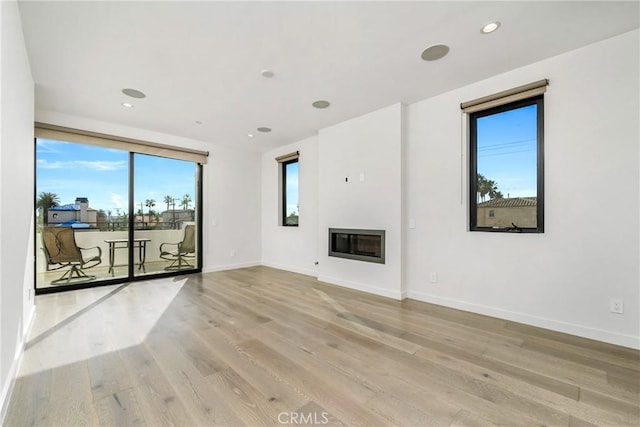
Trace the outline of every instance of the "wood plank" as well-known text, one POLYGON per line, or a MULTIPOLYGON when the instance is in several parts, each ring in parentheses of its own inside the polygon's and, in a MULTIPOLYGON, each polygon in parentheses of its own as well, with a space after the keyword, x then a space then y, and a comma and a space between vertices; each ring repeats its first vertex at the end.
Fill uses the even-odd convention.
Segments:
POLYGON ((352 371, 345 369, 336 369, 331 364, 327 364, 312 351, 307 348, 303 343, 293 343, 276 334, 272 333, 267 326, 253 329, 255 337, 254 340, 272 349, 276 349, 284 357, 293 362, 303 370, 316 376, 322 378, 332 378, 332 387, 338 388, 341 392, 346 394, 358 404, 363 405, 372 398, 375 393, 379 390, 364 378, 358 375, 351 375, 352 371))
POLYGON ((217 393, 216 393, 234 412, 245 425, 256 426, 268 426, 277 424, 279 412, 277 406, 272 404, 273 400, 256 389, 230 367, 211 376, 207 379, 217 393))
POLYGON ((115 394, 121 391, 130 389, 132 385, 128 372, 122 361, 120 355, 116 352, 111 352, 106 354, 88 359, 87 362, 90 376, 92 396, 94 401, 100 400, 106 397, 111 397, 115 394))
POLYGON ((153 334, 148 337, 145 344, 149 350, 153 354, 158 366, 175 396, 198 425, 242 425, 239 415, 221 400, 218 393, 209 386, 209 381, 201 373, 181 347, 174 345, 173 337, 168 337, 158 334, 153 334))
POLYGON ((38 426, 50 424, 56 420, 51 418, 51 395, 56 393, 51 389, 52 375, 52 370, 44 370, 25 376, 21 376, 16 379, 12 396, 9 402, 5 419, 7 425, 22 426, 38 426))
POLYGON ((581 388, 588 388, 594 390, 601 390, 615 398, 631 402, 638 402, 638 394, 631 390, 612 386, 608 380, 607 372, 580 363, 571 359, 557 358, 550 354, 545 354, 521 348, 495 348, 485 351, 483 357, 517 366, 525 366, 529 369, 577 386, 581 388))
POLYGON ((411 354, 416 352, 420 347, 408 341, 363 325, 352 319, 341 318, 337 314, 346 312, 335 299, 321 292, 320 297, 313 302, 303 302, 299 300, 293 301, 286 301, 281 297, 278 296, 276 291, 265 289, 261 289, 261 295, 268 300, 274 303, 286 304, 290 310, 296 310, 318 319, 340 327, 357 330, 360 335, 365 336, 386 345, 393 347, 411 354))
POLYGON ((132 389, 126 389, 115 392, 110 395, 106 395, 94 402, 96 409, 100 426, 142 426, 147 425, 134 393, 132 389))
POLYGON ((50 402, 51 419, 62 425, 93 425, 98 423, 97 411, 93 403, 88 370, 86 361, 82 361, 59 367, 54 368, 52 372, 51 391, 62 390, 64 393, 53 393, 50 402))
POLYGON ((496 425, 480 417, 476 414, 474 414, 464 409, 460 409, 456 415, 450 425, 450 427, 492 427, 496 425))
POLYGON ((140 345, 120 350, 120 354, 134 386, 133 392, 147 424, 152 425, 169 425, 192 424, 196 423, 178 396, 176 391, 169 383, 157 364, 154 357, 144 346, 140 345))
POLYGON ((372 414, 365 406, 357 404, 351 397, 327 381, 302 368, 296 363, 256 340, 249 340, 241 344, 242 349, 259 363, 265 366, 277 375, 287 379, 296 389, 302 390, 314 400, 334 414, 344 422, 350 425, 370 426, 386 425, 385 420, 372 414))
MULTIPOLYGON (((529 406, 524 411, 533 413, 537 419, 544 419, 551 424, 557 424, 560 418, 564 425, 569 420, 569 416, 598 424, 625 425, 633 420, 628 414, 606 411, 547 391, 530 385, 500 372, 486 371, 471 363, 450 358, 438 358, 438 354, 432 350, 424 348, 415 355, 425 358, 427 362, 436 360, 450 368, 453 376, 466 375, 476 378, 475 382, 482 384, 482 388, 491 393, 495 393, 499 396, 510 396, 509 404, 529 406)), ((494 397, 490 397, 492 401, 496 401, 494 397)))
POLYGON ((216 328, 200 331, 198 339, 210 344, 210 351, 214 357, 221 358, 250 385, 267 398, 271 405, 279 412, 291 411, 308 403, 309 398, 274 373, 260 365, 253 359, 243 352, 239 346, 226 340, 221 332, 216 328))
POLYGON ((522 348, 540 353, 549 356, 553 356, 560 359, 578 362, 580 365, 587 366, 604 371, 610 376, 627 380, 632 391, 638 392, 638 386, 640 383, 640 373, 637 369, 640 368, 640 361, 633 362, 629 360, 624 361, 620 358, 605 360, 601 358, 595 358, 590 355, 585 355, 585 352, 577 353, 567 350, 565 346, 557 345, 553 346, 531 341, 524 341, 522 348))

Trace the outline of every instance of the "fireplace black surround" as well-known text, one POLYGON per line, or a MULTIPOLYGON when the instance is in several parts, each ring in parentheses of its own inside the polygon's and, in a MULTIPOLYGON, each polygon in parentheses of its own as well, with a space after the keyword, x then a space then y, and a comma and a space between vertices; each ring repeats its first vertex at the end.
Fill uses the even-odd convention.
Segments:
POLYGON ((329 228, 329 256, 345 258, 362 261, 385 264, 385 230, 345 229, 329 228))

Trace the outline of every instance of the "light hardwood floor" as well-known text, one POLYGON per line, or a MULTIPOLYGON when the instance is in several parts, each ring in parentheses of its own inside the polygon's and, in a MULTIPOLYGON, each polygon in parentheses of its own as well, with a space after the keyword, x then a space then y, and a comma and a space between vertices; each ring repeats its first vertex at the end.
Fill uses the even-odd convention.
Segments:
POLYGON ((640 355, 637 351, 515 323, 408 300, 400 302, 328 285, 306 276, 263 267, 236 270, 39 296, 37 300, 37 315, 5 419, 5 426, 137 425, 268 426, 272 425, 425 426, 555 425, 562 426, 594 425, 639 426, 640 355))

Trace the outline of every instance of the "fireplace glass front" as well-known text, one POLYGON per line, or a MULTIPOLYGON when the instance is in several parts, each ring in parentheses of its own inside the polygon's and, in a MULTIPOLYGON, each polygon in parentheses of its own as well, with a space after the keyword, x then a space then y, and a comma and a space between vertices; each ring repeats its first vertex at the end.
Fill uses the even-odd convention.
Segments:
POLYGON ((329 228, 329 256, 379 263, 385 263, 385 230, 340 229, 329 228))

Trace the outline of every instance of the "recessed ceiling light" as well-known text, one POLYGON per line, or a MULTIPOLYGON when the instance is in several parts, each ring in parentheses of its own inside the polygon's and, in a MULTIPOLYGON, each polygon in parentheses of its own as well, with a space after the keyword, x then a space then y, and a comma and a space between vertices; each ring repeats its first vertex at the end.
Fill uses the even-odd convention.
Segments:
POLYGON ((314 102, 313 101, 312 105, 314 108, 321 109, 327 108, 330 106, 330 102, 325 100, 319 100, 314 102))
POLYGON ((260 132, 267 133, 272 131, 272 129, 268 127, 259 127, 256 129, 260 132))
POLYGON ((265 69, 261 71, 261 75, 266 78, 271 78, 275 75, 273 71, 266 69, 265 69))
POLYGON ((202 123, 202 121, 198 120, 196 120, 195 123, 199 125, 203 124, 202 123))
POLYGON ((121 90, 126 95, 131 97, 141 99, 147 97, 145 96, 147 95, 142 92, 135 89, 127 88, 121 90))
POLYGON ((500 22, 498 21, 488 23, 481 28, 481 33, 484 34, 488 34, 493 32, 497 30, 500 26, 500 22))
POLYGON ((127 108, 131 108, 134 106, 130 103, 124 102, 120 104, 122 105, 122 106, 127 108))
POLYGON ((249 133, 248 136, 249 138, 253 138, 255 136, 253 134, 249 133))
POLYGON ((435 45, 429 47, 422 52, 421 58, 426 61, 433 61, 438 60, 442 58, 447 55, 449 51, 449 47, 445 45, 435 45))

